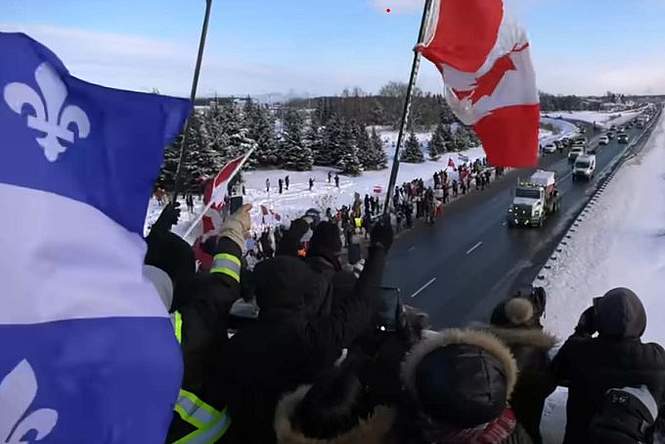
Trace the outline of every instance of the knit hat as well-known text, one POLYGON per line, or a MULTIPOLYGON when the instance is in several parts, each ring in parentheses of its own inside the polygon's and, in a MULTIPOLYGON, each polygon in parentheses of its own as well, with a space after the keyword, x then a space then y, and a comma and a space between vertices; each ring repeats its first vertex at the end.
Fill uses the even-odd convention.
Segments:
POLYGON ((315 287, 315 283, 313 279, 313 273, 310 268, 302 259, 289 256, 280 256, 258 263, 255 268, 254 273, 256 285, 255 291, 257 304, 260 309, 260 316, 264 317, 269 313, 277 311, 281 313, 302 313, 307 293, 312 291, 315 287))
POLYGON ((402 378, 411 397, 422 414, 435 423, 442 423, 454 428, 464 429, 476 427, 494 420, 500 416, 507 407, 508 401, 517 381, 517 365, 509 350, 494 336, 482 331, 450 329, 429 336, 414 347, 407 357, 403 365, 402 378))
POLYGON ((522 326, 528 324, 532 319, 534 315, 534 308, 532 303, 528 300, 524 298, 514 298, 505 303, 504 307, 505 315, 508 321, 514 326, 522 326))
POLYGON ((337 259, 336 258, 341 254, 342 246, 339 227, 334 223, 326 221, 317 224, 310 241, 308 255, 311 256, 320 256, 332 261, 337 259))

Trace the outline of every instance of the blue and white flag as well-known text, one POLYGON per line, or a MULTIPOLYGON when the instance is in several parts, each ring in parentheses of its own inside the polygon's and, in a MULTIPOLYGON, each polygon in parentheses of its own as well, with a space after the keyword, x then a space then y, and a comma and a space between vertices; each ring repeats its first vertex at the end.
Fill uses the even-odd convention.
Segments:
POLYGON ((154 287, 142 277, 142 265, 146 248, 141 233, 152 186, 162 160, 164 146, 176 136, 192 107, 187 100, 116 90, 94 85, 72 77, 59 59, 45 47, 25 35, 0 33, 0 412, 0 443, 163 443, 182 378, 182 358, 167 314, 154 287))

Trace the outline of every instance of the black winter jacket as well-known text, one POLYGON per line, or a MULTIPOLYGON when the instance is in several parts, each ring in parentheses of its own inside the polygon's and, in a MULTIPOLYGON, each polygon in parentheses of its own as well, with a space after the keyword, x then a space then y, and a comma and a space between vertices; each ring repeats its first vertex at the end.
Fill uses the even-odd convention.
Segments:
POLYGON ((553 370, 560 384, 569 387, 565 444, 575 444, 589 442, 587 431, 591 420, 602 400, 604 393, 611 388, 646 385, 655 399, 660 411, 665 403, 665 352, 661 346, 653 343, 642 343, 640 339, 646 327, 646 316, 643 308, 636 297, 632 299, 609 298, 606 296, 595 300, 596 321, 593 330, 599 332, 597 339, 587 335, 573 335, 565 343, 552 363, 553 370))
MULTIPOLYGON (((276 441, 273 423, 276 406, 281 396, 303 384, 312 383, 321 372, 333 365, 341 348, 348 346, 366 329, 372 318, 379 299, 378 291, 385 263, 385 252, 383 248, 375 247, 370 250, 370 257, 364 271, 354 289, 354 297, 345 298, 345 302, 334 307, 329 316, 315 317, 307 315, 307 310, 271 310, 267 313, 262 311, 257 324, 240 331, 232 338, 224 355, 224 366, 219 378, 225 383, 229 397, 229 410, 232 420, 230 431, 233 442, 239 444, 270 444, 276 441)), ((298 273, 315 274, 303 261, 299 269, 298 273)), ((300 281, 303 286, 308 280, 295 275, 295 269, 288 278, 300 281)), ((262 284, 270 286, 270 281, 262 284)))
MULTIPOLYGON (((197 275, 188 287, 186 302, 179 309, 182 320, 182 338, 181 343, 184 365, 184 374, 181 388, 193 393, 203 401, 220 411, 226 406, 226 400, 217 373, 223 364, 221 358, 228 341, 227 329, 229 312, 232 305, 240 296, 239 283, 225 274, 215 273, 197 275)), ((197 429, 184 421, 175 413, 166 442, 174 442, 197 429)), ((217 252, 230 254, 238 258, 241 258, 241 249, 229 239, 221 238, 217 252)))

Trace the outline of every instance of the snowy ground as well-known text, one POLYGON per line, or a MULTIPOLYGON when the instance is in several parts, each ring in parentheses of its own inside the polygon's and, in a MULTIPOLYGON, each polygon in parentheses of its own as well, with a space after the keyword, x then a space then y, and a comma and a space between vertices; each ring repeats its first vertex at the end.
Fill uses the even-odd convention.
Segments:
POLYGON ((579 111, 574 111, 572 112, 550 112, 543 115, 555 118, 550 120, 555 120, 559 118, 577 120, 592 123, 596 122, 600 126, 608 127, 611 125, 621 125, 630 120, 641 113, 643 111, 616 112, 579 111))
MULTIPOLYGON (((662 291, 665 286, 665 116, 656 124, 656 128, 641 154, 624 165, 585 215, 561 252, 555 252, 556 260, 549 263, 551 268, 542 272, 546 280, 537 283, 547 288, 548 304, 545 322, 546 329, 564 340, 571 334, 582 311, 590 306, 594 297, 601 296, 610 289, 621 286, 632 289, 641 299, 647 310, 649 320, 644 340, 665 344, 665 326, 662 322, 662 314, 665 310, 665 298, 662 291)), ((554 397, 558 399, 551 405, 559 407, 547 413, 557 415, 560 419, 546 418, 551 424, 560 421, 565 395, 563 391, 554 397)), ((548 444, 559 443, 559 434, 550 429, 548 444)))
MULTIPOLYGON (((334 182, 328 184, 327 177, 329 171, 336 172, 328 168, 316 167, 312 171, 302 172, 279 170, 260 170, 243 173, 246 190, 245 202, 253 204, 252 216, 254 228, 261 231, 263 220, 267 225, 288 224, 291 220, 301 216, 308 208, 316 208, 323 212, 329 207, 333 210, 353 203, 354 193, 358 193, 363 197, 367 194, 384 198, 390 172, 389 168, 379 171, 368 171, 357 177, 340 176, 340 188, 336 188, 334 182), (288 175, 290 179, 290 186, 288 191, 284 189, 282 194, 278 194, 278 180, 288 175), (279 222, 269 215, 264 218, 261 214, 261 205, 281 216, 279 222), (313 189, 310 193, 308 182, 311 177, 315 180, 313 189), (270 180, 270 193, 266 192, 266 179, 270 180), (382 193, 375 193, 378 186, 382 193)), ((457 165, 465 162, 459 156, 467 156, 470 162, 486 156, 481 146, 459 153, 443 154, 438 161, 427 161, 421 164, 401 163, 397 184, 419 178, 431 183, 434 172, 447 169, 449 158, 457 165)), ((574 124, 558 119, 543 119, 544 122, 553 124, 558 130, 558 134, 553 134, 547 130, 541 130, 541 143, 545 144, 565 136, 569 136, 578 132, 574 124)), ((390 165, 394 156, 394 151, 398 132, 379 127, 377 129, 385 145, 390 165)), ((181 236, 195 219, 195 215, 182 210, 181 223, 173 229, 181 236)), ((153 199, 150 203, 146 223, 146 227, 155 221, 162 209, 153 199)), ((431 132, 415 133, 424 152, 431 137, 431 132)), ((193 242, 199 230, 194 230, 193 235, 186 240, 193 242)), ((203 203, 196 202, 195 212, 199 212, 203 203)), ((450 177, 455 178, 456 174, 449 170, 450 177)))

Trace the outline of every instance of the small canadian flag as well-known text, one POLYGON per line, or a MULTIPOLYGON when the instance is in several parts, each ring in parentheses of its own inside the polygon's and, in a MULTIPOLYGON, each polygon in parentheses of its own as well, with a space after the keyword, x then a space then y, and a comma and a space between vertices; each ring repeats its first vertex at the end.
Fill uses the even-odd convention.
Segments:
POLYGON ((433 0, 423 43, 416 48, 423 56, 435 64, 443 76, 446 98, 452 110, 463 123, 473 126, 482 142, 490 163, 497 166, 528 167, 537 163, 540 114, 539 99, 533 66, 531 61, 529 44, 524 30, 508 17, 504 10, 504 0, 433 0))

